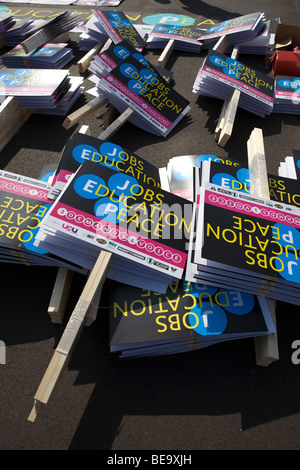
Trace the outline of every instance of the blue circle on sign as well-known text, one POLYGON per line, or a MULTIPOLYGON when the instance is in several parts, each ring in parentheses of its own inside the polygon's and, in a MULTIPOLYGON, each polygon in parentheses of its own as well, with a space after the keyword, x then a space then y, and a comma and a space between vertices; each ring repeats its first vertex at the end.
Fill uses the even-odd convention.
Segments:
POLYGON ((74 189, 77 194, 81 197, 88 199, 95 199, 105 195, 108 190, 105 183, 103 179, 96 175, 92 174, 85 174, 75 179, 74 185, 74 189))
POLYGON ((238 61, 237 60, 230 57, 226 59, 226 61, 229 65, 230 66, 235 68, 236 69, 243 69, 243 65, 238 61))
POLYGON ((105 197, 100 199, 95 203, 94 207, 94 211, 95 215, 105 221, 110 223, 117 224, 118 220, 117 218, 121 210, 125 211, 123 216, 122 214, 122 219, 127 212, 127 209, 125 205, 122 201, 117 202, 113 202, 110 197, 105 197))
POLYGON ((147 66, 148 66, 149 63, 145 57, 141 54, 137 52, 138 53, 133 53, 132 56, 134 58, 142 64, 142 65, 147 66))
POLYGON ((133 26, 129 20, 127 20, 123 19, 122 22, 123 25, 127 28, 133 28, 133 26))
POLYGON ((120 14, 119 14, 116 12, 110 12, 109 15, 110 16, 114 19, 120 21, 122 19, 120 14))
POLYGON ((115 55, 116 56, 121 59, 123 60, 130 56, 130 53, 128 49, 122 46, 116 45, 113 50, 115 55))
POLYGON ((133 74, 137 74, 134 76, 138 76, 138 72, 136 67, 131 64, 127 63, 122 63, 119 68, 122 75, 128 78, 130 78, 133 74))
POLYGON ((150 15, 143 18, 143 23, 150 25, 165 24, 170 25, 170 24, 174 25, 185 26, 193 25, 195 23, 195 19, 192 18, 188 16, 182 15, 176 15, 168 13, 164 13, 166 14, 160 14, 150 15))
POLYGON ((242 315, 251 312, 254 307, 255 303, 255 299, 253 295, 249 293, 237 291, 229 289, 221 289, 218 295, 218 300, 224 308, 227 311, 233 314, 238 315, 242 315))
POLYGON ((251 191, 250 190, 250 182, 249 173, 249 169, 245 168, 240 168, 237 172, 237 177, 240 182, 243 183, 244 187, 247 188, 247 192, 251 191))
POLYGON ((117 173, 115 174, 109 178, 108 183, 108 187, 117 195, 121 195, 121 194, 126 196, 130 195, 137 194, 140 189, 140 187, 136 178, 129 176, 124 173, 117 173))
POLYGON ((240 73, 236 70, 231 69, 227 67, 224 67, 223 69, 223 73, 228 76, 230 76, 238 79, 239 77, 240 79, 240 73))
POLYGON ((140 72, 140 76, 143 81, 149 83, 153 83, 153 81, 157 80, 157 75, 149 69, 142 69, 140 72))
POLYGON ((119 161, 123 161, 124 157, 123 159, 121 155, 122 154, 126 155, 122 147, 110 142, 104 142, 100 147, 100 151, 105 160, 104 164, 109 167, 113 169, 118 170, 118 168, 114 165, 119 161), (108 163, 112 163, 112 165, 110 164, 108 163))
POLYGON ((288 79, 283 79, 278 81, 278 85, 283 88, 291 88, 292 82, 292 80, 288 79))
POLYGON ((80 144, 82 145, 77 145, 72 151, 72 155, 73 157, 78 163, 82 164, 86 160, 91 160, 93 156, 95 153, 99 153, 96 148, 90 145, 84 144, 80 144))
POLYGON ((277 232, 275 232, 275 238, 276 240, 279 235, 280 238, 278 240, 283 247, 285 247, 289 245, 294 247, 296 250, 300 250, 300 235, 299 230, 295 227, 285 225, 280 223, 277 223, 273 226, 278 230, 279 234, 277 236, 277 232))
POLYGON ((189 314, 189 321, 191 326, 196 325, 193 330, 197 333, 203 336, 212 335, 219 335, 223 333, 227 326, 227 316, 225 312, 222 308, 217 305, 211 305, 210 302, 203 302, 203 307, 197 306, 192 312, 194 315, 189 314), (198 317, 199 322, 195 324, 195 320, 194 314, 198 317))
POLYGON ((208 160, 212 160, 217 157, 213 156, 215 155, 202 154, 204 155, 199 155, 196 160, 195 164, 197 167, 201 167, 201 163, 204 161, 208 160))
POLYGON ((209 61, 215 65, 215 66, 222 67, 227 67, 227 63, 223 59, 218 56, 214 55, 210 55, 212 56, 209 56, 209 61))
POLYGON ((275 265, 276 269, 283 278, 287 280, 292 282, 299 283, 300 281, 300 264, 299 259, 297 254, 293 253, 289 253, 288 258, 286 256, 285 251, 281 254, 276 256, 275 261, 275 265))
POLYGON ((129 89, 133 91, 135 94, 140 95, 144 94, 146 90, 145 86, 141 84, 138 80, 134 79, 131 79, 128 83, 127 85, 129 89))

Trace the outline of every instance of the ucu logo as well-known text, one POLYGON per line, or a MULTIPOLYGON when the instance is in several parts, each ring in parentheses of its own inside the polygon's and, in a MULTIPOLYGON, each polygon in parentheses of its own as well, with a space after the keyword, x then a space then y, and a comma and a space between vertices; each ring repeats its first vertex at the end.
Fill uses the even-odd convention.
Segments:
POLYGON ((68 224, 63 223, 62 226, 62 228, 66 230, 71 232, 75 233, 79 232, 77 231, 79 230, 74 227, 68 224))

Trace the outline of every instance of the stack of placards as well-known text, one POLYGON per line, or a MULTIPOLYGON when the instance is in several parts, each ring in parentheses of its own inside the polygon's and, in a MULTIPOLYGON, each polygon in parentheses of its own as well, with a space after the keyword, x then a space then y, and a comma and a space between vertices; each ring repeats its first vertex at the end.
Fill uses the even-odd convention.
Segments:
POLYGON ((5 67, 14 68, 27 68, 38 69, 40 68, 45 69, 49 68, 56 69, 61 69, 74 58, 74 55, 72 49, 67 47, 67 43, 50 43, 27 54, 21 45, 15 46, 12 50, 1 56, 0 61, 5 67))
POLYGON ((211 166, 219 164, 204 160, 200 169, 195 170, 196 203, 194 207, 192 230, 189 247, 189 256, 186 276, 186 280, 231 288, 237 288, 244 292, 263 295, 267 297, 300 306, 300 264, 298 254, 300 247, 300 209, 289 204, 279 203, 275 201, 254 196, 248 192, 246 187, 241 191, 218 185, 218 179, 215 183, 210 174, 211 166))
POLYGON ((266 23, 265 14, 261 12, 256 12, 256 13, 245 15, 227 20, 217 24, 208 29, 199 36, 199 39, 202 43, 202 49, 211 49, 216 43, 221 36, 226 35, 230 44, 239 44, 245 41, 249 41, 255 39, 263 30, 266 23))
POLYGON ((208 96, 224 100, 230 99, 235 88, 241 92, 238 104, 238 106, 250 112, 258 115, 264 117, 273 111, 275 88, 275 82, 274 78, 256 70, 249 66, 244 64, 239 61, 213 50, 209 52, 198 73, 193 86, 193 92, 201 95, 208 96))
POLYGON ((57 197, 65 187, 69 180, 79 167, 86 159, 117 171, 123 172, 147 184, 160 187, 160 172, 155 166, 143 159, 135 153, 126 148, 109 141, 104 141, 99 138, 80 133, 75 133, 67 142, 63 151, 54 176, 52 180, 49 196, 52 199, 56 199, 57 197))
POLYGON ((84 89, 83 84, 83 77, 77 76, 70 76, 69 79, 70 83, 70 87, 62 97, 59 101, 55 107, 37 108, 33 110, 37 114, 45 114, 61 116, 66 116, 70 111, 76 102, 80 97, 84 89))
POLYGON ((16 19, 12 27, 5 31, 0 33, 0 37, 3 39, 5 47, 14 47, 19 44, 33 31, 36 24, 42 24, 44 20, 34 20, 31 18, 29 19, 16 19))
POLYGON ((40 224, 51 205, 48 196, 49 185, 43 181, 6 171, 0 170, 0 200, 1 210, 0 215, 1 219, 0 228, 0 262, 15 263, 20 264, 44 266, 53 266, 65 268, 80 272, 88 272, 75 264, 67 261, 49 253, 45 250, 38 248, 34 245, 35 238, 40 224))
POLYGON ((146 40, 148 49, 164 49, 170 40, 174 40, 174 49, 175 49, 187 52, 200 53, 202 44, 199 39, 199 36, 204 30, 196 27, 188 26, 164 25, 159 24, 154 26, 150 33, 147 36, 146 40))
POLYGON ((163 68, 152 64, 130 43, 126 40, 123 40, 116 44, 112 42, 112 44, 104 50, 95 55, 89 65, 89 70, 93 73, 100 79, 108 73, 114 68, 125 60, 131 57, 140 62, 146 67, 154 69, 169 83, 172 77, 172 72, 167 70, 163 68))
POLYGON ((131 123, 151 133, 161 136, 166 137, 170 132, 188 112, 190 108, 189 101, 177 92, 156 72, 150 70, 148 66, 143 65, 132 57, 130 57, 117 66, 104 76, 98 83, 99 92, 104 94, 117 110, 122 113, 130 107, 134 111, 129 119, 131 123))
POLYGON ((10 12, 0 12, 0 33, 1 33, 8 30, 9 29, 14 25, 15 21, 13 14, 10 12))
POLYGON ((3 33, 11 27, 12 27, 15 21, 12 13, 5 12, 1 12, 0 15, 0 49, 5 46, 5 41, 3 35, 3 33))
POLYGON ((300 77, 281 76, 279 75, 275 77, 275 95, 273 113, 293 114, 300 115, 300 77))
MULTIPOLYGON (((271 47, 274 45, 275 40, 275 36, 277 25, 277 21, 273 19, 267 21, 262 31, 255 38, 248 41, 244 41, 239 44, 239 54, 260 55, 266 55, 271 47)), ((230 55, 233 48, 232 44, 226 52, 230 55)))
POLYGON ((101 43, 105 43, 109 37, 108 33, 106 31, 97 18, 95 14, 93 14, 84 25, 84 32, 79 35, 78 42, 78 46, 80 50, 85 51, 89 51, 94 48, 97 44, 101 43))
POLYGON ((55 108, 60 102, 70 87, 69 70, 41 69, 30 69, 22 68, 18 69, 10 68, 2 68, 0 76, 0 96, 14 96, 17 98, 20 108, 26 108, 30 109, 41 108, 55 108))
POLYGON ((107 277, 128 284, 161 292, 165 292, 169 283, 182 277, 187 257, 187 248, 192 212, 192 203, 169 193, 153 185, 149 185, 134 177, 122 172, 118 172, 89 160, 85 160, 57 198, 40 225, 37 237, 39 247, 88 269, 93 267, 101 249, 113 252, 112 259, 107 277))
POLYGON ((293 149, 292 151, 292 155, 290 156, 286 156, 284 162, 280 162, 279 169, 278 167, 278 172, 279 176, 282 176, 287 177, 293 179, 300 179, 300 150, 293 149))
POLYGON ((64 33, 68 32, 74 28, 80 21, 79 17, 77 12, 71 12, 66 11, 58 13, 55 17, 45 21, 40 28, 38 28, 35 34, 33 34, 28 38, 21 44, 26 52, 30 52, 34 50, 42 45, 52 41, 59 36, 64 33))
POLYGON ((245 293, 239 291, 186 282, 181 280, 169 285, 166 294, 160 294, 144 289, 131 288, 126 285, 111 281, 108 285, 110 294, 109 299, 110 349, 112 355, 116 355, 120 358, 128 358, 176 354, 201 349, 223 341, 266 335, 276 332, 271 316, 267 300, 263 297, 245 293))
POLYGON ((106 31, 111 40, 116 44, 120 42, 125 39, 133 45, 136 49, 140 51, 146 47, 146 41, 142 38, 129 19, 122 11, 114 12, 102 10, 93 10, 93 13, 106 31))
MULTIPOLYGON (((250 173, 248 167, 243 166, 240 162, 227 158, 223 160, 215 158, 208 158, 211 162, 209 171, 208 182, 213 183, 226 189, 233 190, 239 192, 244 192, 250 194, 250 173), (222 161, 223 165, 219 165, 222 161)), ((298 181, 282 175, 279 176, 267 173, 268 186, 269 190, 269 198, 279 204, 291 205, 300 208, 300 190, 298 181)), ((201 178, 201 169, 198 173, 201 178)), ((198 168, 202 168, 200 164, 198 168)))

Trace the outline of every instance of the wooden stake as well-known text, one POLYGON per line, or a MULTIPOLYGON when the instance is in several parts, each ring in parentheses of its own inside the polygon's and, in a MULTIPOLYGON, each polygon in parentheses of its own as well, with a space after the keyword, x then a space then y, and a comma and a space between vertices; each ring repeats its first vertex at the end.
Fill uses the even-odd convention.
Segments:
MULTIPOLYGON (((73 277, 73 272, 64 268, 59 268, 53 290, 48 309, 48 313, 50 316, 53 323, 62 323, 64 318, 68 297, 70 290, 73 277)), ((88 125, 82 125, 79 131, 81 133, 90 135, 90 130, 88 125)))
POLYGON ((224 36, 221 36, 212 49, 217 51, 221 53, 223 53, 228 49, 229 45, 229 41, 227 36, 226 35, 222 35, 224 36))
POLYGON ((73 276, 73 272, 67 269, 63 268, 59 268, 58 270, 48 309, 48 314, 50 315, 52 323, 62 323, 64 318, 65 310, 71 286, 73 276))
POLYGON ((264 146, 262 130, 258 128, 254 128, 247 143, 248 158, 248 162, 250 185, 250 191, 251 193, 263 198, 268 199, 270 198, 269 193, 269 187, 267 169, 264 146))
MULTIPOLYGON (((240 90, 234 90, 230 99, 224 101, 219 118, 215 131, 215 140, 218 141, 218 145, 223 146, 227 143, 232 133, 236 113, 240 97, 240 90)), ((216 44, 214 49, 222 52, 227 49, 228 45, 224 39, 216 44), (220 48, 221 50, 217 49, 220 48)), ((231 56, 234 60, 238 58, 240 46, 236 45, 233 50, 231 56)))
POLYGON ((80 73, 84 73, 87 70, 91 60, 92 60, 95 55, 99 53, 103 46, 103 43, 99 43, 91 49, 86 55, 77 62, 77 64, 79 67, 79 71, 80 73))
POLYGON ((240 97, 240 91, 236 89, 229 100, 225 102, 224 106, 224 110, 222 110, 221 115, 221 121, 218 127, 218 145, 223 146, 227 143, 232 133, 234 123, 240 97))
POLYGON ((87 319, 89 309, 103 285, 109 267, 112 254, 106 251, 102 250, 99 255, 93 269, 90 274, 79 299, 65 329, 41 382, 34 397, 34 405, 27 419, 32 422, 36 419, 40 406, 47 404, 61 374, 64 367, 67 363, 78 339, 81 331, 87 319))
POLYGON ((171 55, 174 49, 175 44, 175 40, 174 39, 170 39, 164 49, 162 53, 158 59, 158 65, 164 68, 171 55))
POLYGON ((120 115, 120 114, 116 108, 110 103, 109 104, 107 108, 107 109, 103 115, 102 119, 103 121, 103 125, 104 129, 105 129, 115 121, 120 115))
POLYGON ((119 117, 102 132, 102 133, 97 137, 103 140, 105 140, 110 137, 119 129, 126 123, 133 113, 134 111, 129 106, 119 117))
POLYGON ((92 100, 82 107, 72 113, 64 120, 63 125, 67 130, 76 124, 82 119, 86 117, 101 107, 108 103, 108 100, 103 94, 98 97, 92 100))
MULTIPOLYGON (((255 128, 252 132, 247 144, 248 152, 248 161, 250 185, 250 193, 264 198, 269 199, 269 188, 266 162, 264 148, 262 129, 255 128)), ((256 364, 262 366, 267 366, 279 359, 279 354, 277 332, 270 335, 258 337, 255 338, 255 342, 256 364)), ((267 299, 275 327, 276 327, 276 302, 272 299, 267 299)))

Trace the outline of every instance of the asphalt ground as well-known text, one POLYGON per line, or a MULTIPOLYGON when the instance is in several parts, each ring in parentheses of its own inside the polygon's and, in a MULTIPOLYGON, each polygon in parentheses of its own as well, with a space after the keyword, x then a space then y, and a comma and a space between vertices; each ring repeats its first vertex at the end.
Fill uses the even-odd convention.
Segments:
MULTIPOLYGON (((166 357, 120 361, 109 357, 107 310, 99 308, 97 319, 93 324, 84 328, 67 366, 63 371, 48 405, 41 409, 34 423, 27 420, 33 405, 33 398, 86 280, 79 274, 74 277, 63 324, 53 324, 47 312, 57 270, 52 268, 2 264, 0 290, 0 339, 6 344, 6 364, 0 364, 0 450, 102 450, 107 458, 125 450, 133 455, 142 451, 181 453, 209 450, 300 450, 300 366, 292 362, 293 342, 300 339, 300 313, 296 306, 278 302, 276 313, 280 359, 267 367, 256 366, 253 339, 243 339, 219 344, 199 351, 166 357)), ((276 174, 280 162, 295 149, 300 149, 299 117, 291 115, 272 115, 262 118, 238 108, 232 135, 225 147, 218 146, 214 139, 214 131, 221 108, 221 101, 192 95, 192 86, 204 56, 174 51, 166 66, 174 73, 175 89, 191 102, 191 110, 167 138, 157 137, 126 123, 113 137, 114 142, 130 149, 157 166, 164 166, 172 156, 204 153, 234 158, 247 163, 247 141, 254 127, 262 128, 268 172, 276 174)), ((64 118, 33 114, 0 153, 0 168, 33 177, 39 177, 43 165, 57 163, 66 141, 84 124, 89 126, 91 135, 98 136, 101 132, 103 110, 100 109, 67 131, 62 125, 64 118)), ((120 10, 141 22, 143 17, 160 13, 185 15, 194 18, 203 16, 216 22, 256 11, 264 11, 267 19, 279 17, 282 23, 299 26, 299 0, 254 0, 250 3, 235 0, 211 1, 124 0, 115 10, 120 10)), ((92 6, 73 6, 63 7, 47 4, 7 4, 1 1, 0 6, 8 5, 17 17, 29 15, 46 18, 59 9, 80 11, 84 20, 90 16, 92 6)), ((77 61, 85 54, 78 50, 76 36, 71 41, 76 56, 68 68, 72 74, 79 74, 77 61)), ((259 56, 240 56, 240 60, 264 71, 264 58, 259 56)), ((85 91, 75 107, 80 107, 92 98, 86 91, 93 85, 85 79, 85 91)), ((146 56, 155 63, 160 53, 151 51, 146 56)))

